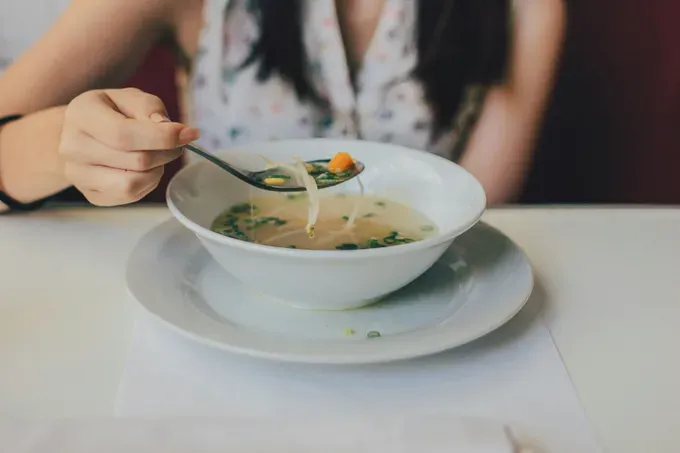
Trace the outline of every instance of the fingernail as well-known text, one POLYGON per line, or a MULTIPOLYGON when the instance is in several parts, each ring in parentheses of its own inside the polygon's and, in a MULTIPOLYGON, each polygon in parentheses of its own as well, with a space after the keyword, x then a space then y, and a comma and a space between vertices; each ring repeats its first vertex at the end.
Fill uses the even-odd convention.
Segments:
POLYGON ((178 139, 180 144, 184 145, 189 143, 199 138, 201 133, 196 128, 188 127, 182 130, 179 135, 178 139))
POLYGON ((151 120, 157 123, 171 122, 171 120, 166 116, 159 113, 153 113, 150 117, 151 120))

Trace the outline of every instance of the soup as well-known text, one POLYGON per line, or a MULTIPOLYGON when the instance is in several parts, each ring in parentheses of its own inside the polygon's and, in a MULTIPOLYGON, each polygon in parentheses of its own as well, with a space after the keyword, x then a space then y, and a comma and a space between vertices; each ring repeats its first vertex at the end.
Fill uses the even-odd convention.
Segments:
POLYGON ((255 197, 250 202, 234 205, 218 216, 210 227, 213 231, 233 238, 264 245, 312 250, 351 250, 388 247, 419 241, 436 233, 436 226, 424 215, 402 204, 380 197, 355 194, 341 194, 328 196, 316 201, 318 209, 313 238, 307 232, 309 208, 308 197, 306 193, 284 195, 255 197))
MULTIPOLYGON (((356 177, 363 197, 364 189, 358 176, 361 172, 355 159, 346 152, 338 152, 329 160, 319 160, 305 163, 299 158, 295 158, 295 163, 291 164, 276 163, 265 156, 261 156, 267 164, 268 169, 259 173, 260 183, 271 186, 290 186, 294 180, 297 186, 303 185, 308 195, 308 207, 307 222, 305 230, 310 239, 314 237, 315 227, 319 210, 319 187, 327 187, 335 185, 356 177)), ((353 226, 358 205, 356 205, 349 219, 348 227, 353 226)))
POLYGON ((347 181, 359 175, 364 167, 359 167, 349 153, 339 152, 331 159, 324 159, 303 163, 298 160, 292 164, 277 163, 261 155, 267 164, 267 169, 257 173, 256 180, 263 185, 277 187, 288 187, 297 186, 305 182, 300 178, 307 174, 312 178, 310 182, 320 188, 330 187, 347 181))

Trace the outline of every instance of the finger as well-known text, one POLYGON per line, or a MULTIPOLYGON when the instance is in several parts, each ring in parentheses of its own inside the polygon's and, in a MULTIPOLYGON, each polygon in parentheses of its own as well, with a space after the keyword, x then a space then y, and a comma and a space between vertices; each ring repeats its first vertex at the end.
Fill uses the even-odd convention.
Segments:
POLYGON ((157 114, 165 120, 164 122, 171 122, 168 117, 166 108, 163 102, 159 97, 135 88, 127 88, 123 89, 104 90, 103 93, 116 107, 118 111, 128 118, 142 120, 149 120, 153 115, 157 114))
MULTIPOLYGON (((145 121, 149 120, 156 123, 173 123, 168 117, 166 108, 162 100, 157 96, 147 93, 135 88, 126 88, 128 89, 108 90, 105 93, 123 115, 129 118, 145 121)), ((196 128, 186 127, 180 133, 179 142, 183 145, 197 139, 200 134, 196 128), (184 132, 186 139, 181 138, 184 132)))
POLYGON ((109 194, 89 189, 79 189, 84 196, 92 205, 102 207, 111 207, 127 205, 141 201, 156 188, 153 186, 132 197, 122 197, 118 198, 114 197, 109 194))
POLYGON ((179 147, 198 138, 199 134, 197 130, 178 123, 164 121, 159 123, 151 120, 149 116, 158 113, 164 116, 164 106, 161 112, 152 112, 144 120, 136 119, 148 113, 150 105, 156 104, 143 99, 149 95, 141 96, 131 90, 123 90, 119 93, 114 90, 109 92, 101 91, 88 92, 73 101, 73 108, 69 109, 73 118, 84 132, 111 148, 132 151, 168 149, 179 147), (121 111, 128 113, 137 112, 132 118, 125 115, 121 111), (109 94, 116 92, 115 101, 109 94))
POLYGON ((150 170, 164 165, 180 157, 183 153, 181 149, 136 151, 122 151, 114 149, 86 135, 76 133, 75 137, 65 134, 62 138, 59 153, 69 161, 73 162, 141 172, 150 170))
POLYGON ((65 167, 65 175, 87 198, 92 203, 99 206, 113 206, 131 203, 138 201, 154 189, 158 184, 163 174, 163 166, 144 172, 139 172, 96 166, 76 164, 70 164, 65 167))

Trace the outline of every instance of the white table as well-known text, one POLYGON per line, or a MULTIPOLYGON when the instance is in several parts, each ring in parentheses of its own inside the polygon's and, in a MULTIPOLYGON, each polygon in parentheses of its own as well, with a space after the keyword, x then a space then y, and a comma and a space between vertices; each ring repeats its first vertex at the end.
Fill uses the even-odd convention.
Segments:
MULTIPOLYGON (((680 236, 680 209, 510 208, 489 211, 484 220, 504 231, 526 250, 535 267, 545 306, 545 319, 588 414, 607 451, 621 453, 646 451, 655 453, 680 452, 680 236)), ((0 416, 77 417, 110 416, 125 358, 131 330, 138 309, 124 286, 124 267, 127 255, 143 232, 170 216, 164 208, 136 208, 116 209, 69 209, 0 218, 0 416)))

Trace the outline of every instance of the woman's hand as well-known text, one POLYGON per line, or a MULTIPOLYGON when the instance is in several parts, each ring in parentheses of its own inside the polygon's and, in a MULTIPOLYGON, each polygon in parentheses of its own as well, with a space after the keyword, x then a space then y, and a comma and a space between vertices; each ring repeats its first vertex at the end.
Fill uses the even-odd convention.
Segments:
POLYGON ((101 206, 114 206, 136 202, 153 190, 158 184, 163 174, 164 165, 181 156, 183 151, 179 147, 197 139, 199 135, 198 130, 169 120, 163 103, 159 98, 136 89, 89 91, 75 98, 68 106, 66 110, 59 151, 64 164, 64 173, 67 180, 82 192, 91 203, 101 206))

